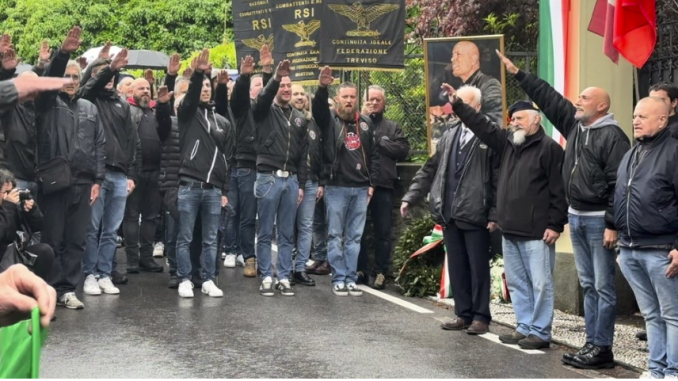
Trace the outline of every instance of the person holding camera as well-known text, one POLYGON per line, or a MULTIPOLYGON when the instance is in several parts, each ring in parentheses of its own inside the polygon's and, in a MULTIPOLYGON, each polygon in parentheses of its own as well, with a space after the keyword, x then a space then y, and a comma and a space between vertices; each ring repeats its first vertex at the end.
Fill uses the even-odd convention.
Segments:
POLYGON ((27 245, 33 233, 41 231, 43 220, 42 214, 29 191, 16 188, 16 181, 13 174, 8 170, 0 168, 0 183, 2 187, 0 191, 2 202, 0 210, 0 272, 6 270, 18 260, 29 268, 38 276, 47 281, 52 269, 54 258, 54 253, 51 247, 46 244, 27 245), (18 256, 9 257, 14 250, 18 251, 18 256))

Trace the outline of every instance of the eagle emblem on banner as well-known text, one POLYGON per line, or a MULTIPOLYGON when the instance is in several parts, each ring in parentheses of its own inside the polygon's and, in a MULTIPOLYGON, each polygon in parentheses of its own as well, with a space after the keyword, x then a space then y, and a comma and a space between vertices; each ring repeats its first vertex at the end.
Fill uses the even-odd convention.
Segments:
POLYGON ((273 51, 274 45, 274 38, 272 33, 267 38, 262 34, 255 38, 245 39, 242 40, 242 43, 247 46, 258 51, 260 51, 264 45, 268 45, 269 50, 273 51))
POLYGON ((313 20, 306 24, 303 20, 295 24, 288 24, 282 25, 283 29, 296 34, 302 39, 293 46, 297 47, 301 47, 308 46, 315 47, 316 42, 310 39, 310 35, 319 29, 321 24, 320 20, 313 20))
POLYGON ((357 24, 357 29, 348 31, 346 36, 359 37, 379 37, 381 33, 377 31, 369 29, 370 23, 376 21, 379 17, 399 9, 401 5, 387 4, 376 4, 365 8, 359 1, 351 5, 335 4, 328 5, 331 10, 350 19, 353 22, 357 24))

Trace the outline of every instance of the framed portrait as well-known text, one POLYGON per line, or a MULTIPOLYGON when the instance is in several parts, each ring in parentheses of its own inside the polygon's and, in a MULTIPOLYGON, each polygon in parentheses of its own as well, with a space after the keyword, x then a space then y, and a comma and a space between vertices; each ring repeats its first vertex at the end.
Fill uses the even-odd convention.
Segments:
POLYGON ((452 125, 456 118, 453 114, 448 95, 440 86, 446 82, 456 89, 466 85, 475 86, 481 90, 481 112, 501 126, 505 125, 506 105, 505 76, 505 67, 494 51, 498 50, 504 55, 504 35, 488 35, 486 36, 476 36, 424 39, 424 49, 426 90, 426 105, 429 152, 430 156, 435 153, 437 142, 445 131, 452 125))

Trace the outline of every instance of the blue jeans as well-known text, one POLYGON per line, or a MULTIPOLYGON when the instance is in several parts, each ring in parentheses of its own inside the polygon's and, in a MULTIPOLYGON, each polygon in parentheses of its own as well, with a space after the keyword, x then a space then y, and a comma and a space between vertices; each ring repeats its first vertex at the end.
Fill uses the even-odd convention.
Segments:
POLYGON ((183 280, 190 280, 192 269, 190 257, 190 245, 193 240, 194 227, 199 210, 202 218, 202 250, 200 258, 201 270, 201 276, 204 281, 212 281, 216 278, 217 236, 221 214, 221 202, 222 192, 219 188, 205 189, 188 185, 181 185, 178 192, 179 228, 176 247, 177 267, 177 277, 183 280))
POLYGON ((298 208, 296 217, 297 227, 297 240, 296 245, 297 249, 297 253, 295 269, 296 272, 305 272, 305 263, 309 260, 313 236, 313 226, 316 201, 316 196, 318 187, 318 183, 307 180, 304 190, 304 197, 298 208))
POLYGON ((237 168, 231 172, 230 187, 228 195, 229 204, 234 209, 234 213, 228 217, 229 219, 225 229, 224 238, 225 252, 235 254, 242 254, 244 259, 247 259, 255 256, 254 244, 255 240, 255 222, 257 210, 257 201, 254 195, 254 185, 256 178, 256 174, 255 170, 247 168, 237 168))
POLYGON ((325 198, 323 197, 315 205, 313 225, 313 252, 314 260, 319 261, 327 261, 327 228, 326 213, 325 198))
POLYGON ((574 256, 580 284, 584 294, 584 305, 586 329, 586 342, 599 346, 612 346, 614 335, 614 325, 616 313, 616 293, 615 278, 616 266, 615 261, 616 255, 614 250, 606 249, 603 245, 605 226, 605 216, 582 216, 570 214, 569 219, 574 256))
POLYGON ((165 245, 165 253, 167 256, 169 264, 169 271, 170 275, 177 275, 177 265, 176 246, 178 234, 179 223, 171 216, 169 211, 166 211, 165 218, 165 239, 164 237, 165 245))
POLYGON ((257 206, 259 220, 257 242, 257 264, 263 278, 273 276, 272 266, 271 243, 276 220, 278 253, 277 262, 277 275, 279 280, 288 280, 292 266, 292 254, 294 226, 297 209, 298 192, 299 186, 296 174, 287 178, 282 178, 266 173, 257 173, 254 189, 254 194, 258 201, 257 206))
POLYGON ((533 335, 550 342, 552 324, 554 313, 554 291, 553 272, 555 261, 555 245, 548 246, 541 240, 513 240, 503 237, 503 253, 506 278, 517 322, 517 331, 524 335, 533 335))
POLYGON ((649 363, 648 370, 652 373, 653 377, 660 378, 667 376, 678 376, 678 275, 668 279, 665 274, 671 260, 667 258, 668 250, 635 250, 622 247, 620 254, 621 269, 632 289, 641 312, 645 318, 649 352, 649 363))
POLYGON ((86 248, 82 265, 84 274, 110 278, 117 244, 117 232, 123 220, 127 196, 127 178, 125 173, 107 170, 105 174, 105 178, 101 186, 99 197, 91 208, 91 220, 86 239, 86 248))
POLYGON ((332 285, 342 283, 348 284, 357 282, 357 267, 361 240, 365 224, 368 202, 368 189, 364 187, 355 188, 349 187, 327 186, 324 197, 326 202, 328 231, 328 257, 332 272, 332 285))

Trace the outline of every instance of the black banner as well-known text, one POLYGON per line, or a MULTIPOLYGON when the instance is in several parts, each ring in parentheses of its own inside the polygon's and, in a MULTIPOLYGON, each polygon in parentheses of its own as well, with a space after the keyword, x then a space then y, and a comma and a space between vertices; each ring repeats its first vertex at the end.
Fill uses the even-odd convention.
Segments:
POLYGON ((274 31, 272 22, 273 18, 272 14, 273 4, 271 0, 233 0, 232 5, 234 24, 234 30, 237 61, 238 67, 241 61, 245 56, 250 55, 254 58, 256 64, 255 73, 261 71, 261 67, 258 65, 259 59, 259 52, 264 44, 268 44, 269 48, 272 52, 275 48, 274 39, 274 31))
POLYGON ((320 66, 328 65, 334 68, 382 70, 398 70, 404 68, 404 33, 406 10, 404 0, 324 0, 321 22, 323 26, 320 36, 320 54, 319 58, 320 66))
POLYGON ((274 61, 279 62, 285 59, 289 60, 291 64, 291 82, 303 85, 314 85, 318 83, 319 71, 318 67, 319 49, 319 40, 321 25, 322 0, 274 0, 273 18, 276 22, 274 29, 275 48, 273 52, 274 61))

